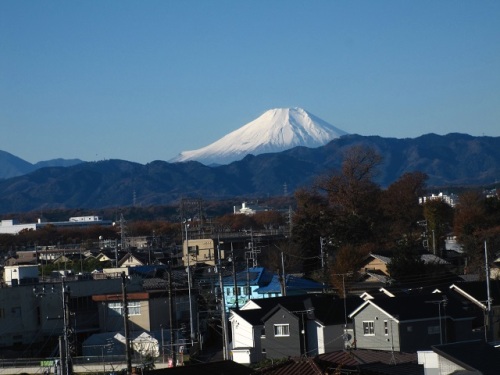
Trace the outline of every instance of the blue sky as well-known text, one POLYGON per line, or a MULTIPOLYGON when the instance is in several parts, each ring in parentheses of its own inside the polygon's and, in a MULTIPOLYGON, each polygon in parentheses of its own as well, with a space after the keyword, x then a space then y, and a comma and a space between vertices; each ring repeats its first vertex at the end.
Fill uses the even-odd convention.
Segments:
POLYGON ((121 159, 145 163, 157 160, 168 160, 182 151, 200 148, 251 121, 269 109, 279 107, 301 107, 348 133, 401 138, 431 133, 444 134, 455 132, 500 137, 500 1, 370 0, 366 1, 304 0, 236 0, 132 1, 124 0, 46 1, 2 0, 0 6, 0 149, 32 162, 60 157, 86 160, 121 159))

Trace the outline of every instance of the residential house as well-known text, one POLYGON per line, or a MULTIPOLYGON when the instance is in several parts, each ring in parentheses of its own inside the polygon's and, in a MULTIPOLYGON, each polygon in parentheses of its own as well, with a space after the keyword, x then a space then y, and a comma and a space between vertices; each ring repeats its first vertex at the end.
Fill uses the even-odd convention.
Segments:
POLYGON ((486 343, 482 340, 476 340, 440 345, 432 346, 430 351, 418 351, 418 363, 424 365, 425 374, 434 375, 465 374, 476 375, 497 375, 500 371, 500 349, 486 343))
MULTIPOLYGON (((169 300, 167 290, 167 281, 164 279, 148 279, 141 281, 143 286, 140 290, 132 292, 127 292, 127 303, 129 318, 129 327, 131 332, 136 331, 151 331, 160 330, 161 327, 169 327, 170 317, 169 300)), ((92 296, 92 300, 98 303, 98 310, 99 314, 98 319, 100 332, 114 332, 123 330, 123 293, 113 293, 109 294, 96 294, 92 296)), ((183 322, 189 326, 190 318, 190 308, 188 292, 182 293, 178 291, 175 296, 173 309, 174 313, 173 320, 180 326, 183 322)), ((197 312, 196 304, 192 303, 193 315, 196 316, 197 312)), ((133 277, 129 280, 134 280, 137 278, 133 277)))
POLYGON ((149 260, 150 260, 147 253, 145 253, 134 251, 128 251, 118 262, 118 267, 122 268, 125 267, 130 267, 143 266, 149 264, 149 260))
POLYGON ((476 316, 474 328, 484 332, 484 327, 487 330, 483 336, 486 334, 490 341, 496 341, 500 340, 500 322, 498 318, 500 317, 500 280, 490 280, 489 285, 489 292, 486 281, 479 281, 455 283, 450 286, 450 290, 455 292, 462 297, 468 304, 468 309, 476 316), (488 305, 488 296, 491 302, 488 305))
POLYGON ((3 274, 3 283, 8 286, 13 286, 33 284, 38 283, 39 278, 37 265, 13 265, 9 266, 5 266, 3 274))
MULTIPOLYGON (((388 256, 370 253, 364 259, 360 268, 359 272, 360 274, 367 273, 371 273, 386 276, 390 276, 390 272, 388 270, 388 266, 392 259, 388 256)), ((449 262, 433 254, 429 253, 423 253, 420 257, 425 264, 429 264, 450 265, 449 262)))
POLYGON ((360 268, 359 273, 362 274, 367 272, 371 272, 381 274, 386 276, 390 276, 388 271, 387 266, 390 262, 390 257, 385 256, 376 254, 370 253, 364 259, 360 268))
POLYGON ((415 293, 404 296, 396 295, 392 298, 388 295, 365 300, 362 304, 348 315, 354 320, 354 330, 357 348, 408 352, 430 348, 431 345, 470 339, 474 337, 472 328, 474 317, 461 303, 457 298, 453 298, 452 294, 432 293, 415 293))
MULTIPOLYGON (((21 284, 17 286, 0 288, 0 348, 17 347, 29 344, 34 356, 39 356, 38 350, 44 350, 36 344, 51 340, 56 343, 63 330, 63 318, 64 294, 62 288, 62 279, 67 287, 67 308, 73 318, 70 322, 76 342, 81 342, 88 334, 99 331, 98 323, 97 304, 92 301, 92 295, 98 293, 121 293, 121 279, 91 280, 68 280, 60 278, 54 280, 50 283, 25 285, 21 284)), ((133 283, 129 287, 131 291, 139 291, 140 285, 133 283)), ((46 345, 45 349, 49 349, 46 345)))
POLYGON ((321 283, 292 275, 285 275, 285 282, 284 288, 282 285, 281 276, 274 274, 272 280, 266 285, 257 289, 256 291, 260 296, 262 298, 279 297, 283 295, 283 287, 285 290, 285 295, 294 295, 314 293, 320 293, 324 290, 325 286, 321 283))
POLYGON ((36 265, 38 264, 38 260, 37 253, 34 251, 17 251, 15 255, 8 258, 4 261, 4 265, 6 266, 25 265, 36 265))
POLYGON ((262 267, 252 267, 240 272, 238 272, 234 275, 225 277, 223 279, 223 291, 225 294, 225 305, 227 310, 243 306, 248 300, 262 298, 262 294, 258 292, 259 289, 269 284, 273 278, 273 273, 262 267))
MULTIPOLYGON (((215 266, 218 259, 218 252, 215 246, 214 240, 209 238, 203 239, 191 239, 183 241, 183 250, 182 261, 184 267, 190 266, 194 266, 198 264, 205 264, 211 266, 215 266)), ((221 255, 221 259, 224 259, 224 250, 220 250, 221 255)))
POLYGON ((344 300, 332 295, 322 294, 304 295, 251 300, 239 310, 231 310, 229 319, 231 323, 233 360, 240 363, 255 363, 265 358, 272 359, 278 359, 290 356, 312 356, 326 352, 330 350, 343 349, 346 345, 353 342, 353 335, 351 321, 348 317, 346 311, 359 303, 359 297, 344 300))
MULTIPOLYGON (((376 289, 393 284, 394 281, 391 277, 388 268, 391 261, 390 256, 370 253, 364 259, 358 273, 361 275, 357 283, 350 283, 350 290, 352 291, 357 290, 362 292, 368 289, 376 289)), ((449 262, 433 254, 428 253, 424 253, 420 255, 421 260, 426 264, 433 264, 445 266, 450 266, 449 262)), ((452 279, 457 278, 449 274, 452 279)))

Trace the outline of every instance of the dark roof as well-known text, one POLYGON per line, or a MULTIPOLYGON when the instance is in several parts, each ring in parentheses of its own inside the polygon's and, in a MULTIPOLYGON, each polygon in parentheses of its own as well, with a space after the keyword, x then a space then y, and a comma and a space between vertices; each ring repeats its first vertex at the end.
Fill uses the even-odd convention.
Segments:
POLYGON ((289 375, 302 375, 331 374, 335 373, 335 370, 340 370, 340 373, 355 373, 385 375, 397 375, 401 374, 416 375, 423 375, 424 371, 423 366, 417 364, 417 353, 411 353, 392 352, 383 351, 357 349, 359 350, 341 350, 320 355, 313 358, 294 358, 276 365, 257 370, 258 374, 289 375))
POLYGON ((248 310, 243 310, 235 311, 235 313, 253 326, 261 325, 263 324, 262 319, 262 318, 265 314, 262 309, 250 309, 248 310))
POLYGON ((341 364, 347 366, 352 366, 369 363, 380 363, 389 364, 398 363, 396 364, 405 363, 417 363, 417 353, 393 352, 380 350, 358 349, 354 349, 352 350, 341 350, 319 355, 318 359, 322 361, 329 362, 332 366, 341 364))
POLYGON ((400 363, 402 364, 395 363, 391 364, 379 363, 371 363, 358 366, 360 373, 364 375, 402 375, 400 374, 408 375, 424 375, 425 373, 424 366, 416 363, 400 363))
POLYGON ((473 341, 456 343, 432 346, 432 349, 439 355, 459 365, 467 370, 479 371, 484 375, 498 375, 500 367, 500 350, 497 349, 481 340, 473 341))
POLYGON ((442 317, 448 316, 453 319, 464 318, 472 318, 475 316, 457 299, 452 297, 448 291, 448 294, 440 293, 428 293, 405 295, 397 295, 391 298, 377 298, 365 302, 374 305, 399 321, 403 321, 417 319, 430 319, 437 318, 440 308, 442 317))
POLYGON ((284 296, 280 297, 266 298, 252 299, 251 301, 259 306, 262 310, 267 312, 278 304, 282 304, 284 306, 302 301, 310 297, 307 295, 295 295, 293 296, 284 296))
MULTIPOLYGON (((452 284, 485 305, 487 300, 487 290, 486 281, 474 281, 470 282, 459 282, 452 284)), ((500 305, 500 281, 496 280, 490 280, 490 294, 492 301, 492 305, 500 305)))
POLYGON ((352 321, 349 317, 349 313, 359 306, 365 301, 358 297, 347 297, 345 300, 337 297, 320 294, 317 295, 310 295, 308 300, 304 302, 306 303, 306 308, 308 308, 309 302, 314 309, 314 315, 315 319, 325 326, 345 323, 347 321, 348 323, 352 321))
POLYGON ((313 358, 293 358, 295 359, 290 359, 285 362, 258 370, 257 373, 262 374, 285 375, 320 375, 325 374, 313 358))
POLYGON ((226 361, 210 362, 193 365, 179 366, 180 367, 162 369, 148 370, 148 374, 159 375, 184 374, 191 374, 196 375, 200 374, 209 375, 230 375, 234 374, 243 375, 255 374, 254 370, 248 367, 229 360, 226 361))
POLYGON ((258 325, 263 324, 263 320, 270 314, 281 308, 285 309, 292 313, 299 311, 310 311, 307 315, 307 319, 315 319, 325 326, 339 324, 344 324, 346 320, 346 311, 347 313, 347 323, 352 322, 348 316, 349 312, 353 310, 364 302, 358 297, 349 297, 345 300, 330 294, 310 294, 308 295, 302 295, 281 297, 260 299, 251 300, 262 308, 258 309, 250 309, 234 311, 234 312, 252 325, 258 325))

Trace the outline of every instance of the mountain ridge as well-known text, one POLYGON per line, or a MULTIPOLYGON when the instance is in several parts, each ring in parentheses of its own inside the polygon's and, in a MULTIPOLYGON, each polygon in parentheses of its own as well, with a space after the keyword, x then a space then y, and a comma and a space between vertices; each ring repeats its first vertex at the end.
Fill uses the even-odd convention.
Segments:
POLYGON ((0 181, 0 213, 17 212, 58 208, 100 208, 139 205, 144 206, 173 204, 184 198, 221 199, 239 197, 246 199, 285 195, 284 184, 289 195, 303 187, 311 187, 319 176, 338 170, 341 165, 343 152, 352 146, 361 145, 372 147, 380 153, 384 160, 375 181, 383 187, 387 187, 405 173, 419 171, 428 174, 428 186, 456 186, 473 185, 478 186, 495 183, 500 175, 500 137, 474 137, 466 134, 453 133, 444 136, 429 134, 414 138, 397 139, 374 136, 346 135, 317 148, 297 147, 282 152, 247 156, 228 165, 210 167, 197 162, 169 163, 165 161, 155 161, 145 165, 122 160, 110 160, 94 162, 86 162, 70 167, 49 167, 37 170, 28 174, 0 181))
POLYGON ((34 164, 20 158, 8 152, 0 150, 0 180, 23 175, 45 167, 64 167, 71 166, 84 162, 79 159, 68 159, 58 158, 44 161, 40 161, 34 164))

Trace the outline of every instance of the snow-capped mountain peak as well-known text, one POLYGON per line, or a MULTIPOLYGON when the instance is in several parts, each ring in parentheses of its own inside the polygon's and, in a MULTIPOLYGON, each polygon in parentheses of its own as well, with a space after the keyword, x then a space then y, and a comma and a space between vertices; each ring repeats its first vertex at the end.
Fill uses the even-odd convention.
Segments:
POLYGON ((207 165, 216 164, 226 164, 243 158, 249 154, 256 155, 266 153, 280 152, 297 146, 314 147, 322 146, 334 139, 347 134, 345 131, 341 130, 300 108, 277 108, 266 111, 259 117, 207 146, 196 150, 182 152, 169 162, 178 162, 194 160, 207 165))

